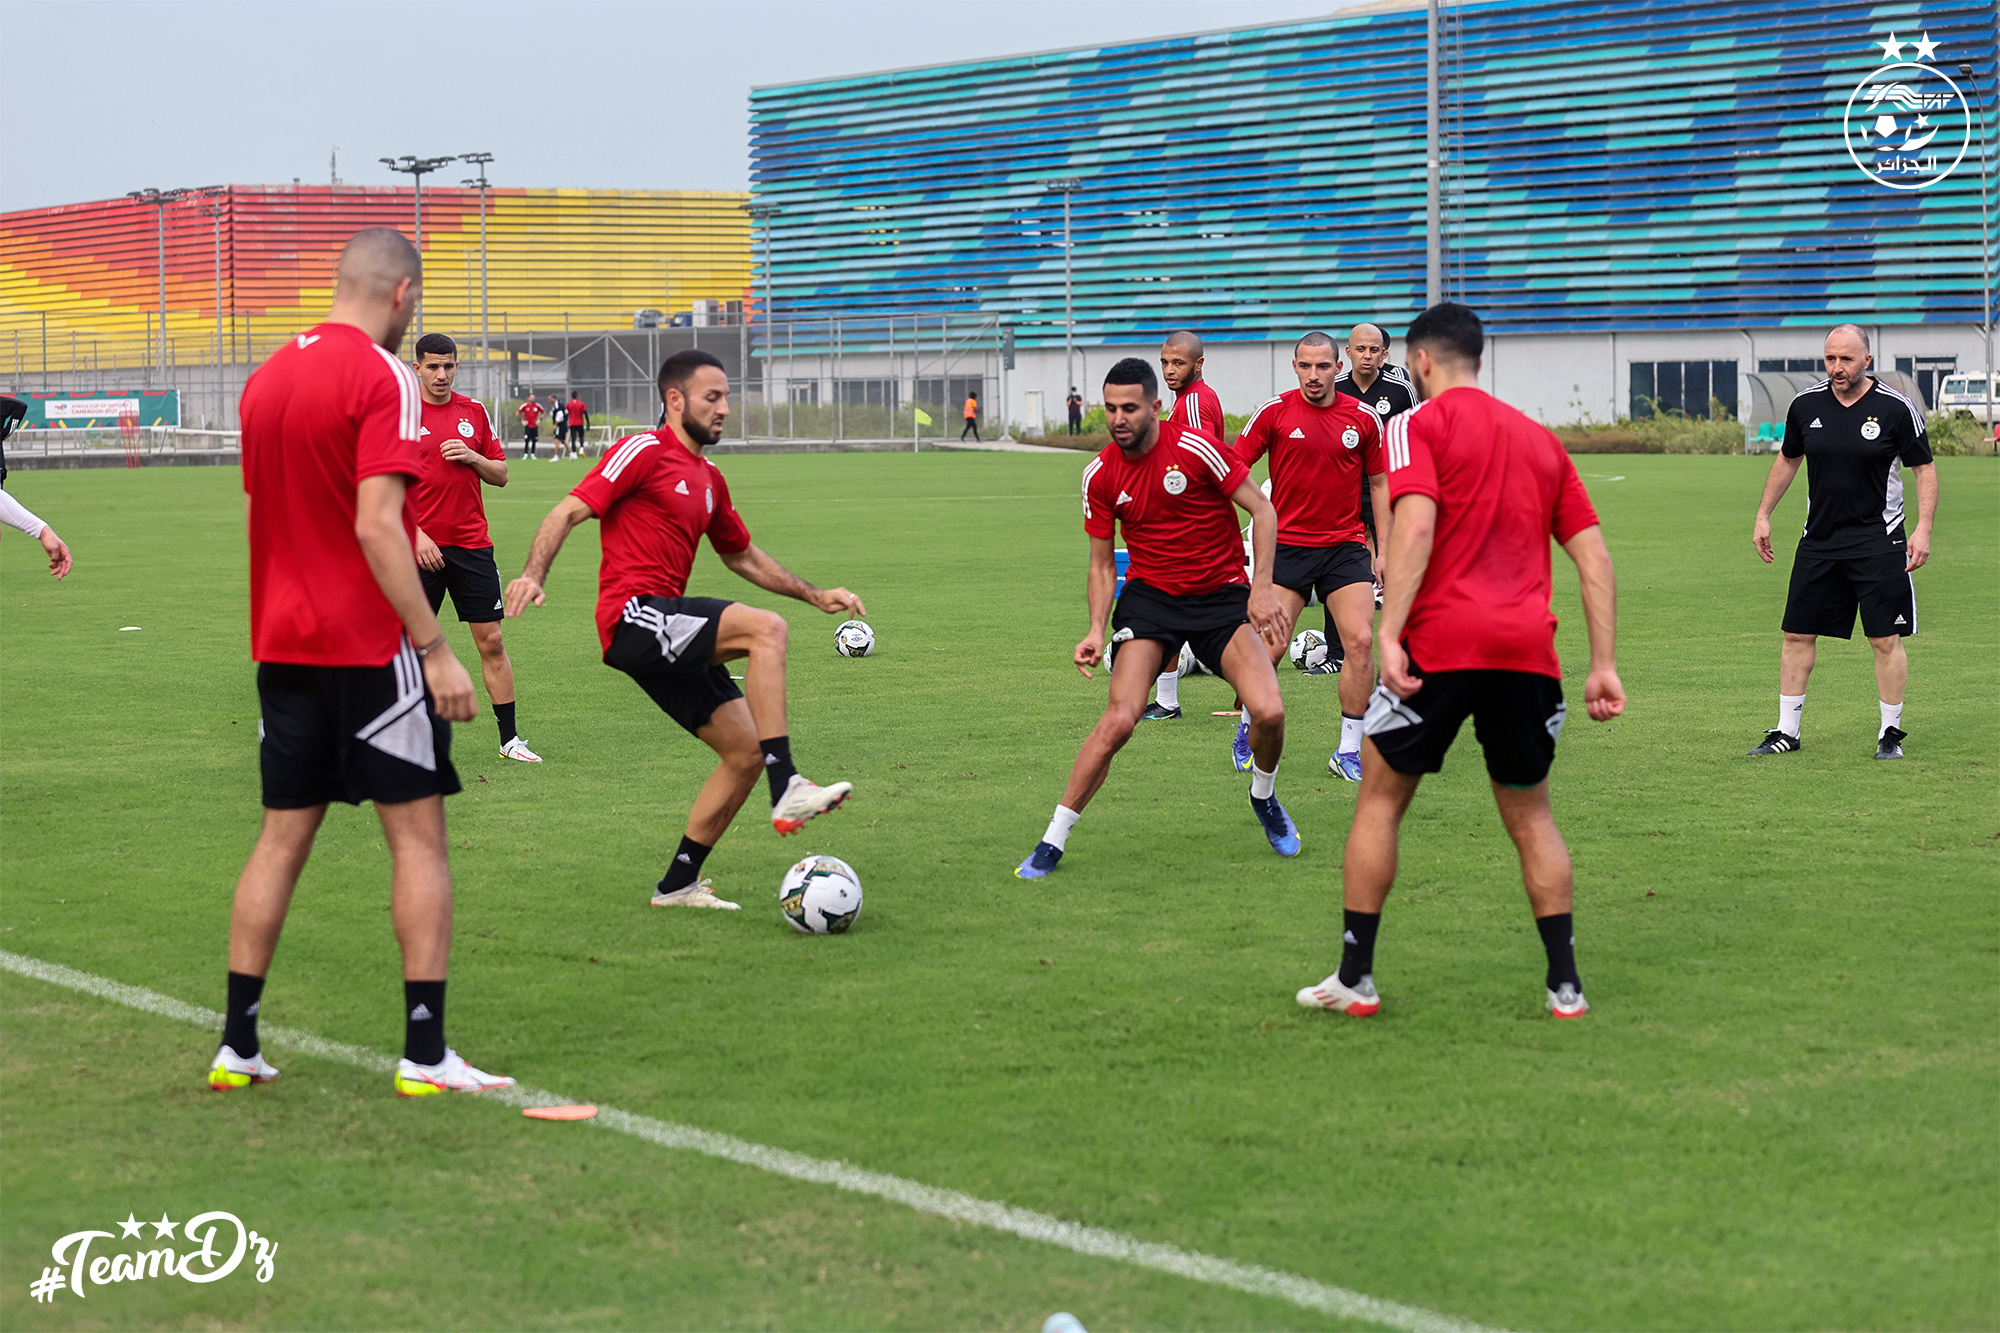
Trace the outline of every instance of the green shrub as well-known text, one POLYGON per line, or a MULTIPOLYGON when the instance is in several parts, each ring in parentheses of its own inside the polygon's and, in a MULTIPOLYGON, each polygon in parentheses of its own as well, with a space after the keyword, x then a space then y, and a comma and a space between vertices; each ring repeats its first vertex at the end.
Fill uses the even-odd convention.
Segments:
POLYGON ((1939 456, 1995 456, 1996 450, 1990 429, 1980 424, 1969 412, 1960 411, 1950 414, 1931 414, 1928 420, 1929 443, 1933 453, 1939 456))
POLYGON ((1589 422, 1551 427, 1569 452, 1583 454, 1743 454, 1746 438, 1743 426, 1713 397, 1707 417, 1690 417, 1678 411, 1655 409, 1652 416, 1640 419, 1622 418, 1608 426, 1589 422))

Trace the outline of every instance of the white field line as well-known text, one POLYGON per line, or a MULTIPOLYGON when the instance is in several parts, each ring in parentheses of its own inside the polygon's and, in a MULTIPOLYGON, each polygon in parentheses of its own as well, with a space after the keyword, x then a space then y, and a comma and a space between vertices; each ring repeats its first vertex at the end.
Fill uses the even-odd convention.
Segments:
MULTIPOLYGON (((1288 1302, 1298 1307, 1412 1333, 1488 1333, 1479 1325, 1287 1273, 1153 1242, 898 1177, 603 1106, 590 1123, 671 1148, 699 1153, 789 1178, 880 1198, 927 1214, 992 1229, 1087 1256, 1110 1259, 1183 1278, 1288 1302)), ((147 990, 0 949, 0 968, 187 1024, 219 1031, 224 1015, 147 990)), ((378 1073, 391 1072, 396 1060, 366 1048, 331 1041, 303 1029, 260 1024, 260 1036, 294 1051, 378 1073)), ((575 1099, 532 1088, 518 1087, 486 1094, 483 1099, 520 1107, 572 1104, 575 1099)))

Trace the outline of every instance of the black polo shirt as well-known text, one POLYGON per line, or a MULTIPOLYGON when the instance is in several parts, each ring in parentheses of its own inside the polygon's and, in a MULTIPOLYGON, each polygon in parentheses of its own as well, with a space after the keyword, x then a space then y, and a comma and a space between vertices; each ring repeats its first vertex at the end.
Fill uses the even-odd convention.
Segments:
POLYGON ((1782 451, 1787 458, 1804 458, 1808 485, 1808 511, 1799 551, 1821 556, 1854 557, 1880 555, 1905 545, 1902 469, 1932 463, 1923 412, 1906 397, 1871 377, 1868 389, 1851 405, 1842 405, 1825 381, 1795 397, 1788 412, 1782 451))
POLYGON ((1415 404, 1414 387, 1401 367, 1385 363, 1365 394, 1354 383, 1351 370, 1344 372, 1335 379, 1334 387, 1337 392, 1362 401, 1377 414, 1379 423, 1385 424, 1393 417, 1410 410, 1415 404))

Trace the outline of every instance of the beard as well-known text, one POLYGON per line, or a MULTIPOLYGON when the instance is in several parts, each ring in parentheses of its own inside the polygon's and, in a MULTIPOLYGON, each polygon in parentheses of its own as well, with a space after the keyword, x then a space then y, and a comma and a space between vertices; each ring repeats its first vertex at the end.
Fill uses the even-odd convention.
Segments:
POLYGON ((720 432, 698 423, 684 412, 680 422, 681 427, 690 439, 703 448, 713 446, 720 437, 720 432))

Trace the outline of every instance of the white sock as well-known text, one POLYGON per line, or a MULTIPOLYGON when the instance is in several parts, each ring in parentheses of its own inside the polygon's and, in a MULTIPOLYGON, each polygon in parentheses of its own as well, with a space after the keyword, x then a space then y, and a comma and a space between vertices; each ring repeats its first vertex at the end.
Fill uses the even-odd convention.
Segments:
POLYGON ((1179 707, 1178 694, 1178 685, 1179 677, 1176 669, 1161 673, 1156 682, 1156 700, 1161 707, 1172 709, 1179 707))
POLYGON ((1904 704, 1898 703, 1893 705, 1879 700, 1881 729, 1878 733, 1878 740, 1891 727, 1899 728, 1904 704))
POLYGON ((1779 730, 1785 734, 1797 738, 1801 736, 1802 714, 1806 695, 1786 695, 1781 693, 1780 700, 1779 730))
POLYGON ((1253 759, 1251 770, 1251 780, 1250 795, 1257 799, 1267 799, 1274 794, 1276 770, 1266 772, 1259 768, 1253 759))
POLYGON ((1042 840, 1059 850, 1065 850, 1067 836, 1080 818, 1079 812, 1058 804, 1042 840))
POLYGON ((1341 736, 1338 750, 1343 753, 1359 753, 1363 735, 1363 718, 1352 717, 1343 713, 1341 719, 1341 736))

